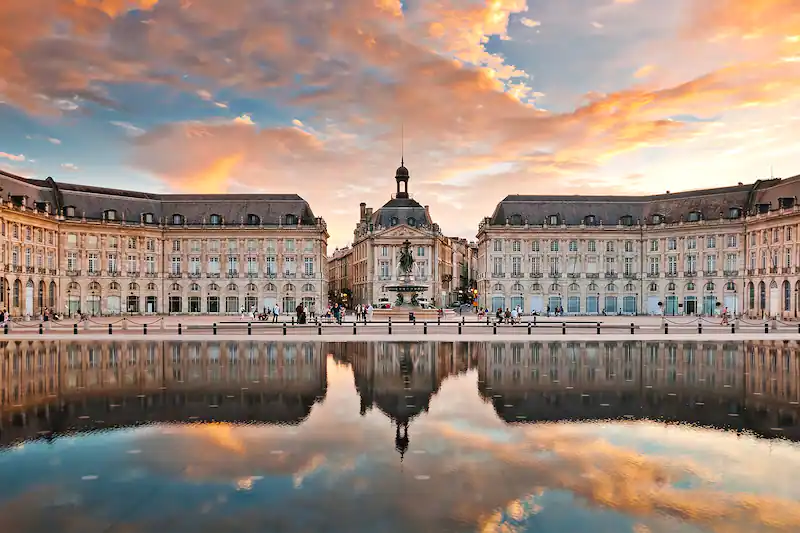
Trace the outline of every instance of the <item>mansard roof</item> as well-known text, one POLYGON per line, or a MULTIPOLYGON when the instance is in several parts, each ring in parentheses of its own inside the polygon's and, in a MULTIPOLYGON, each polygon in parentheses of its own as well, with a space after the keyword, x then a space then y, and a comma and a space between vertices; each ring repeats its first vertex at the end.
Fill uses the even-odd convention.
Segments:
POLYGON ((558 224, 577 225, 589 222, 592 216, 595 224, 616 225, 627 216, 633 224, 641 222, 651 224, 656 216, 664 223, 674 223, 690 220, 693 215, 703 219, 729 218, 732 209, 741 210, 741 214, 755 213, 761 205, 770 210, 781 208, 780 199, 797 197, 800 192, 800 176, 783 180, 774 179, 733 186, 653 195, 634 196, 628 195, 591 196, 511 195, 504 198, 497 206, 487 224, 497 226, 508 224, 517 225, 542 225, 552 216, 557 216, 558 224))
POLYGON ((155 222, 169 223, 174 215, 182 215, 187 225, 208 223, 210 215, 215 214, 221 216, 224 223, 232 224, 247 223, 248 215, 256 215, 262 225, 286 224, 286 217, 291 214, 303 224, 313 225, 317 220, 308 203, 296 194, 157 194, 76 184, 56 182, 50 178, 44 180, 25 178, 0 170, 0 183, 4 196, 27 196, 29 204, 39 203, 49 203, 53 213, 60 213, 64 207, 74 207, 76 217, 101 220, 108 209, 116 211, 117 219, 139 224, 142 214, 152 214, 155 222))

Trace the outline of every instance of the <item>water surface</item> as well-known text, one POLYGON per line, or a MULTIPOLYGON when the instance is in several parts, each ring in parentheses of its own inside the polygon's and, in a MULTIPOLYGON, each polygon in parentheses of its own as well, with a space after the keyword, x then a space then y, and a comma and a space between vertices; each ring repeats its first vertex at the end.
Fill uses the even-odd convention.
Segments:
POLYGON ((218 343, 83 343, 34 341, 0 345, 0 531, 27 532, 442 532, 800 532, 800 428, 798 346, 788 343, 313 343, 222 342, 218 343))

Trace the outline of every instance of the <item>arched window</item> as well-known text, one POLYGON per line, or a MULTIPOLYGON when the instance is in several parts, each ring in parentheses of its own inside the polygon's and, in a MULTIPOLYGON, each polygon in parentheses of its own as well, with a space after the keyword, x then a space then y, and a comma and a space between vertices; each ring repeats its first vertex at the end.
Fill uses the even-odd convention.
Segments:
POLYGON ((286 283, 288 284, 284 285, 284 292, 291 292, 295 291, 295 286, 292 284, 290 283, 286 283))
POLYGON ((55 282, 51 281, 50 286, 49 284, 48 305, 49 307, 54 308, 56 305, 56 296, 57 288, 55 282))
POLYGON ((120 289, 120 285, 116 282, 111 282, 109 285, 109 290, 112 291, 119 291, 120 289))
POLYGON ((670 291, 676 291, 676 285, 674 282, 670 282, 667 287, 667 290, 670 291))
POLYGON ((237 285, 234 283, 229 283, 226 288, 226 290, 231 291, 237 291, 238 289, 237 285))
POLYGON ((624 291, 629 292, 633 292, 636 290, 634 285, 631 283, 629 283, 624 286, 624 291))
POLYGON ((541 285, 538 283, 533 283, 531 286, 531 292, 540 292, 542 289, 541 285))
POLYGON ((783 311, 791 311, 791 284, 787 281, 783 281, 784 297, 784 305, 783 311))
POLYGON ((201 289, 199 284, 195 283, 191 283, 189 289, 190 291, 195 292, 199 292, 201 289))
POLYGON ((213 283, 212 283, 208 286, 208 290, 211 291, 217 291, 219 290, 219 286, 217 284, 213 283))
POLYGON ((578 284, 576 283, 572 283, 568 286, 568 290, 571 292, 579 292, 580 290, 580 288, 578 284))
POLYGON ((399 222, 398 218, 396 217, 391 217, 391 218, 390 222, 391 226, 396 226, 399 222))
POLYGON ((715 286, 713 282, 708 282, 705 287, 705 290, 708 291, 713 291, 715 288, 715 286))
POLYGON ((255 284, 250 283, 246 285, 246 291, 253 292, 257 292, 258 289, 257 288, 255 284))
POLYGON ((592 215, 586 215, 584 218, 584 225, 589 226, 593 226, 597 225, 597 218, 595 215, 591 214, 592 215))
POLYGON ((173 291, 181 291, 181 287, 180 284, 176 283, 174 283, 170 286, 170 290, 173 291))
POLYGON ((762 280, 759 285, 759 299, 760 309, 763 310, 766 308, 766 285, 762 280))
POLYGON ((218 214, 211 214, 210 217, 210 224, 216 226, 221 225, 222 223, 222 217, 218 214))
POLYGON ((749 304, 749 309, 753 310, 754 308, 755 310, 755 286, 752 281, 748 284, 749 304))
POLYGON ((68 286, 68 290, 73 291, 80 291, 80 288, 78 283, 76 282, 70 282, 68 286))
POLYGON ((20 307, 20 295, 22 287, 21 286, 21 281, 18 279, 13 282, 13 293, 12 295, 13 307, 20 307))
POLYGON ((272 283, 267 283, 264 287, 264 291, 267 292, 277 292, 277 287, 272 283))
POLYGON ((654 282, 649 284, 649 289, 652 292, 658 292, 658 284, 654 282))
POLYGON ((259 216, 255 214, 248 214, 247 217, 247 224, 253 226, 259 225, 261 221, 259 216))
POLYGON ((598 289, 598 287, 596 283, 595 282, 591 282, 588 287, 588 291, 591 292, 596 292, 598 289))
POLYGON ((101 289, 100 284, 97 282, 91 282, 88 287, 88 290, 93 291, 100 291, 101 289))
POLYGON ((617 290, 615 284, 611 283, 607 285, 606 290, 608 292, 616 292, 617 290))
POLYGON ((409 217, 407 220, 407 224, 412 227, 416 225, 416 221, 414 217, 409 217))
POLYGON ((128 289, 131 291, 138 291, 139 289, 139 287, 137 283, 133 282, 129 284, 128 289))
POLYGON ((692 282, 690 282, 686 284, 686 286, 685 290, 688 291, 694 291, 696 288, 694 283, 692 282))
POLYGON ((549 290, 551 293, 555 292, 559 292, 561 291, 561 287, 557 283, 553 283, 549 288, 549 290))
POLYGON ((183 225, 184 223, 184 219, 183 215, 179 214, 173 214, 172 217, 172 225, 183 225))
POLYGON ((45 282, 40 280, 38 288, 37 301, 37 306, 41 309, 45 307, 45 282))
POLYGON ((152 282, 150 282, 149 284, 148 282, 147 289, 149 291, 155 291, 156 289, 156 284, 152 282))
POLYGON ((315 290, 314 285, 309 283, 305 284, 304 284, 302 289, 304 293, 305 292, 314 292, 315 290))
POLYGON ((155 221, 155 217, 153 213, 143 213, 142 218, 143 223, 148 224, 153 224, 155 221))
POLYGON ((493 286, 493 290, 496 292, 502 292, 504 289, 503 285, 500 283, 498 283, 493 286))

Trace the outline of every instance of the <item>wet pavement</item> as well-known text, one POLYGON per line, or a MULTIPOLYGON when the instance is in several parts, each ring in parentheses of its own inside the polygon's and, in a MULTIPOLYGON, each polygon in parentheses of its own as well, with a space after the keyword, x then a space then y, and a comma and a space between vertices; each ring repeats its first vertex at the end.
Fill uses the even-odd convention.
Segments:
POLYGON ((396 343, 266 342, 262 340, 113 342, 34 340, 0 343, 0 531, 27 532, 433 532, 664 532, 800 532, 800 346, 791 342, 416 342, 396 343))

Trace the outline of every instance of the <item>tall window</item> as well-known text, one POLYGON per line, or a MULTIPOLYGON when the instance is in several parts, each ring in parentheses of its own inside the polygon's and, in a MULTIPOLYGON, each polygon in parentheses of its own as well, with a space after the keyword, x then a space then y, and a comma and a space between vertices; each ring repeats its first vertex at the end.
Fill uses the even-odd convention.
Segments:
POLYGON ((181 273, 181 257, 179 256, 173 256, 171 262, 171 274, 176 275, 182 274, 181 273))
POLYGON ((308 257, 304 259, 304 273, 305 275, 310 276, 314 275, 314 259, 308 257))

